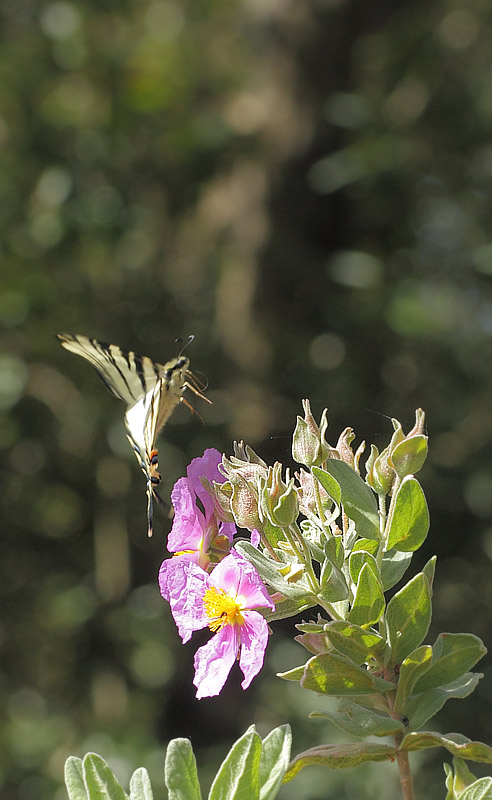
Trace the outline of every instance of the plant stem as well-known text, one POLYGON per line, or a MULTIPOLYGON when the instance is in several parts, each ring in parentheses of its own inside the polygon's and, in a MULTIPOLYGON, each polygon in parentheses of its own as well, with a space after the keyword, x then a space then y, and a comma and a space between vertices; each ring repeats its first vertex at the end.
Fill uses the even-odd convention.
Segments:
POLYGON ((399 770, 402 793, 403 800, 414 800, 413 779, 410 769, 408 751, 403 750, 397 752, 397 761, 399 770))

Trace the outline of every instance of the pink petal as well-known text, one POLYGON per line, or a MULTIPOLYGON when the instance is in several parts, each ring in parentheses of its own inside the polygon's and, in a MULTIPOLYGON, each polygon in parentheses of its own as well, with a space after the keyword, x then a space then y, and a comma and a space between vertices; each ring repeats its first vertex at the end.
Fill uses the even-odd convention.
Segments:
POLYGON ((196 505, 195 496, 187 478, 181 478, 175 484, 171 494, 171 498, 175 511, 172 529, 168 537, 167 547, 170 552, 175 552, 188 549, 198 549, 202 540, 205 521, 203 515, 196 505))
POLYGON ((239 645, 238 625, 227 625, 213 636, 207 644, 198 649, 194 658, 195 671, 194 684, 197 688, 196 698, 215 696, 219 694, 235 661, 239 645))
POLYGON ((234 537, 237 533, 237 529, 235 523, 221 522, 219 526, 219 534, 226 536, 229 542, 232 543, 234 537))
POLYGON ((187 469, 187 475, 192 488, 202 503, 205 511, 205 517, 207 522, 213 514, 214 510, 213 500, 200 481, 200 477, 207 477, 209 481, 224 482, 224 478, 218 470, 217 465, 221 463, 222 457, 218 450, 210 448, 205 450, 203 456, 193 459, 190 463, 187 469))
POLYGON ((209 584, 208 574, 193 563, 176 559, 172 559, 164 562, 161 568, 163 572, 163 583, 165 591, 167 592, 172 614, 183 642, 187 642, 194 631, 207 626, 208 620, 203 607, 203 596, 209 584))
POLYGON ((176 563, 180 561, 185 562, 192 562, 204 570, 209 561, 200 550, 195 552, 179 554, 164 560, 161 565, 159 572, 159 585, 161 594, 168 602, 170 598, 170 591, 169 582, 174 580, 175 568, 176 563))
POLYGON ((247 688, 263 666, 264 656, 269 634, 267 621, 258 613, 253 611, 248 611, 244 613, 245 622, 240 628, 240 639, 241 643, 240 656, 240 667, 244 675, 244 679, 241 685, 243 689, 247 688))
POLYGON ((261 541, 261 537, 259 532, 256 528, 251 531, 251 543, 253 547, 258 548, 261 541))
POLYGON ((248 609, 260 607, 270 607, 273 611, 275 607, 258 573, 252 564, 235 550, 234 550, 215 567, 210 577, 211 583, 219 588, 223 588, 227 593, 234 597, 239 596, 244 599, 242 607, 248 609))

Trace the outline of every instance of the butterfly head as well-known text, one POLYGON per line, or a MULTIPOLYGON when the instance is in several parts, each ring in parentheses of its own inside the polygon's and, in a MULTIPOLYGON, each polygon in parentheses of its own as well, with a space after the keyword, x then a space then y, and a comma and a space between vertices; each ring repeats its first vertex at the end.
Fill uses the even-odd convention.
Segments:
POLYGON ((184 386, 186 380, 189 364, 189 359, 183 356, 179 356, 165 365, 163 377, 166 388, 180 392, 184 386))

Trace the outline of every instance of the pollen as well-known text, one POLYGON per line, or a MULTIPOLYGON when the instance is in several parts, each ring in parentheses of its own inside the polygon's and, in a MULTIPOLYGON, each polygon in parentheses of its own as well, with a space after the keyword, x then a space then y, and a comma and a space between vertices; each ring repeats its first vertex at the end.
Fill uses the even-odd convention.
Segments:
POLYGON ((222 590, 218 591, 215 587, 211 587, 206 590, 203 599, 203 604, 206 614, 210 619, 208 626, 214 633, 229 624, 242 624, 243 620, 239 604, 222 590))

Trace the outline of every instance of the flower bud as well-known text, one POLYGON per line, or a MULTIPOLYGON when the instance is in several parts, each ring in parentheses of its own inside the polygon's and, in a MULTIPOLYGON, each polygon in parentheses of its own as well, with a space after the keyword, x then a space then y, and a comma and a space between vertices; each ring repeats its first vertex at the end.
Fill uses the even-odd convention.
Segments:
POLYGON ((310 467, 314 465, 320 466, 328 456, 329 447, 325 440, 325 433, 328 427, 327 414, 327 409, 323 410, 319 428, 311 412, 309 400, 306 399, 302 401, 304 410, 304 419, 298 416, 295 430, 293 435, 292 448, 292 454, 295 461, 310 467))
POLYGON ((423 434, 425 419, 425 415, 422 409, 416 409, 416 421, 411 431, 404 437, 399 421, 393 420, 395 431, 390 447, 389 463, 401 480, 408 475, 412 475, 419 471, 423 465, 427 456, 428 448, 428 438, 423 434), (398 434, 398 441, 395 440, 398 434))
POLYGON ((228 481, 222 483, 212 482, 204 476, 200 476, 201 483, 212 499, 214 504, 214 514, 220 521, 230 523, 234 522, 234 517, 231 510, 232 484, 228 481))
POLYGON ((262 529, 259 513, 259 505, 258 492, 252 484, 237 471, 231 478, 230 482, 232 486, 232 494, 230 502, 230 506, 235 520, 238 525, 251 531, 255 529, 262 529))
POLYGON ((272 525, 280 527, 287 527, 295 521, 298 515, 299 507, 297 492, 294 483, 294 478, 291 479, 289 475, 289 469, 286 473, 286 480, 284 481, 281 474, 282 466, 278 461, 268 471, 268 476, 262 488, 260 504, 261 515, 269 521, 272 525))
MULTIPOLYGON (((299 484, 297 491, 299 500, 299 507, 301 512, 307 517, 309 513, 318 514, 318 509, 315 491, 315 480, 311 472, 309 472, 302 469, 295 475, 299 484)), ((329 497, 325 489, 318 483, 317 487, 322 507, 324 510, 329 511, 333 505, 332 501, 329 497)))
POLYGON ((235 459, 239 461, 261 465, 266 471, 267 465, 261 457, 257 455, 253 449, 249 445, 245 445, 244 441, 241 440, 240 443, 234 442, 234 449, 235 459))
POLYGON ((351 445, 352 442, 355 438, 355 434, 352 428, 348 427, 341 433, 339 438, 335 449, 336 449, 340 459, 353 468, 355 467, 355 463, 354 454, 351 445))
POLYGON ((371 444, 371 453, 366 463, 366 481, 377 494, 382 495, 388 494, 391 490, 396 474, 393 468, 389 465, 388 460, 390 450, 388 446, 380 455, 376 446, 371 444))
POLYGON ((264 462, 256 461, 247 461, 233 456, 229 459, 224 455, 222 458, 222 462, 219 468, 223 475, 232 482, 235 475, 239 474, 245 479, 250 482, 256 487, 261 478, 266 478, 268 472, 268 468, 264 462))

